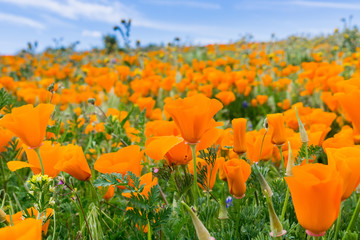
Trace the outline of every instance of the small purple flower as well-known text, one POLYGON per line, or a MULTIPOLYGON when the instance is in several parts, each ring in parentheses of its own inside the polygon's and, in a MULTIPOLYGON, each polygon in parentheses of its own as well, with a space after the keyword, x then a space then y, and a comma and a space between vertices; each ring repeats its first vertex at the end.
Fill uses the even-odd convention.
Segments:
POLYGON ((159 171, 159 169, 158 168, 154 168, 154 173, 158 173, 159 171))
POLYGON ((58 185, 63 185, 64 183, 62 179, 58 182, 58 185))
POLYGON ((248 105, 249 106, 247 101, 243 101, 242 103, 242 107, 246 109, 247 107, 248 109, 248 105))
POLYGON ((230 208, 228 207, 233 206, 233 200, 231 196, 227 197, 225 201, 226 203, 226 208, 230 208))

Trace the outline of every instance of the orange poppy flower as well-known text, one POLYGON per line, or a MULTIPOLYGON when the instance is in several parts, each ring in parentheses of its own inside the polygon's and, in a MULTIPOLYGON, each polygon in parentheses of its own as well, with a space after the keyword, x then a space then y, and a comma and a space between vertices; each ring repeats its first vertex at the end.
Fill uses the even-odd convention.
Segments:
POLYGON ((348 126, 344 126, 340 132, 334 135, 334 137, 326 139, 323 143, 322 146, 325 152, 327 148, 336 148, 349 147, 354 145, 353 133, 353 129, 348 126))
MULTIPOLYGON (((197 165, 199 165, 202 167, 199 169, 206 168, 207 173, 206 178, 206 182, 204 182, 205 186, 210 190, 212 189, 215 183, 218 170, 219 170, 219 164, 218 160, 217 162, 218 158, 211 169, 211 167, 204 159, 198 158, 197 159, 197 165)), ((191 163, 188 164, 189 171, 192 175, 194 172, 193 164, 191 163)), ((203 187, 199 182, 198 184, 202 189, 203 187)), ((198 170, 197 168, 197 173, 200 174, 198 170)))
POLYGON ((4 147, 8 146, 8 144, 14 136, 11 132, 4 128, 0 128, 0 152, 3 152, 7 149, 4 147))
MULTIPOLYGON (((15 225, 25 220, 24 216, 22 211, 20 211, 11 216, 12 218, 13 224, 15 225)), ((38 212, 34 207, 33 207, 26 209, 28 216, 37 218, 38 212)), ((46 223, 42 225, 42 230, 46 236, 48 228, 49 226, 50 220, 50 218, 46 223)), ((47 208, 46 211, 46 218, 50 217, 53 213, 53 209, 51 208, 47 208)), ((11 222, 10 217, 10 215, 7 215, 6 218, 7 222, 11 222)), ((43 212, 42 215, 39 217, 44 217, 45 215, 43 212)))
MULTIPOLYGON (((154 121, 154 123, 149 122, 146 127, 145 133, 148 135, 153 135, 154 137, 147 139, 145 146, 146 147, 145 152, 148 156, 154 160, 160 160, 164 158, 166 159, 169 165, 184 165, 192 160, 192 154, 191 149, 189 145, 185 143, 184 139, 178 136, 180 132, 174 122, 160 121, 154 121)), ((197 151, 205 149, 213 144, 219 137, 222 131, 214 127, 205 132, 196 148, 197 151)))
POLYGON ((140 163, 143 156, 143 151, 141 151, 139 146, 135 145, 131 145, 123 148, 117 151, 118 152, 108 153, 104 154, 98 158, 94 165, 94 169, 102 173, 120 173, 124 175, 129 171, 133 173, 139 177, 141 171, 141 167, 140 163))
MULTIPOLYGON (((60 144, 53 144, 49 141, 45 141, 41 147, 39 148, 42 161, 44 169, 44 174, 54 178, 59 174, 60 170, 56 169, 55 165, 62 160, 62 152, 60 144)), ((29 149, 28 147, 24 147, 27 157, 28 163, 20 161, 11 161, 7 163, 8 167, 11 171, 15 171, 22 168, 30 167, 35 175, 41 173, 41 166, 40 161, 36 152, 34 149, 29 149)))
POLYGON ((360 148, 356 147, 345 147, 337 149, 329 148, 326 151, 328 158, 328 162, 329 166, 335 167, 339 173, 343 181, 342 201, 348 198, 360 183, 360 148))
POLYGON ((14 108, 10 114, 6 114, 0 121, 0 126, 4 127, 14 133, 14 135, 18 137, 28 146, 32 148, 38 148, 41 144, 45 137, 47 124, 49 119, 51 115, 54 110, 54 105, 50 104, 40 104, 34 108, 31 104, 15 108, 14 108))
MULTIPOLYGON (((145 185, 141 194, 147 198, 150 191, 153 186, 157 185, 158 181, 158 180, 155 176, 153 179, 152 172, 149 172, 140 177, 140 185, 145 185)), ((129 198, 131 197, 131 193, 122 193, 123 196, 129 198)), ((136 193, 134 193, 135 195, 136 197, 136 193)))
POLYGON ((359 112, 356 104, 353 104, 360 101, 360 91, 359 89, 355 89, 348 93, 339 93, 335 94, 335 96, 338 100, 340 103, 342 109, 345 113, 348 119, 352 122, 354 130, 354 134, 356 135, 360 135, 360 112, 359 112))
POLYGON ((88 180, 91 176, 91 171, 89 167, 88 163, 84 155, 82 148, 79 146, 71 144, 67 144, 69 145, 63 146, 61 148, 63 156, 61 160, 62 161, 58 161, 54 168, 61 171, 65 172, 78 179, 79 180, 83 181, 88 180))
POLYGON ((171 100, 166 103, 164 107, 165 111, 169 113, 179 128, 182 136, 187 143, 193 144, 197 144, 212 123, 211 121, 214 115, 222 108, 222 104, 218 100, 210 99, 205 96, 201 94, 196 94, 195 96, 189 97, 183 99, 171 100))
POLYGON ((235 159, 237 158, 226 161, 223 166, 225 174, 226 174, 230 194, 237 198, 241 198, 245 196, 246 187, 245 183, 249 177, 251 173, 251 166, 245 161, 241 159, 235 159))
MULTIPOLYGON (((105 194, 103 196, 104 199, 108 201, 114 196, 115 191, 115 187, 112 185, 110 185, 107 190, 105 194)), ((100 189, 102 188, 100 187, 99 187, 100 189)))
POLYGON ((297 218, 301 226, 304 227, 309 235, 315 235, 320 236, 324 235, 326 230, 329 229, 337 218, 339 213, 342 193, 342 184, 341 179, 337 171, 331 166, 316 163, 314 164, 306 164, 302 166, 297 166, 293 167, 293 177, 284 177, 290 190, 297 218))
POLYGON ((261 151, 261 155, 259 158, 260 152, 260 150, 263 138, 266 130, 263 128, 258 131, 254 130, 246 133, 247 151, 247 157, 249 158, 251 165, 253 162, 257 162, 260 160, 258 159, 263 160, 265 161, 270 160, 273 154, 274 144, 272 144, 271 140, 271 136, 268 134, 266 134, 263 144, 262 153, 261 151))
POLYGON ((216 160, 218 162, 219 166, 219 179, 224 180, 222 181, 227 181, 227 177, 224 169, 225 159, 224 157, 221 157, 216 160))
POLYGON ((247 149, 246 144, 246 127, 247 119, 243 118, 232 119, 233 132, 234 138, 233 151, 237 153, 237 154, 241 154, 245 153, 247 149))
POLYGON ((236 98, 234 93, 231 91, 222 91, 215 95, 216 99, 217 98, 226 106, 228 106, 231 102, 235 101, 236 98))
POLYGON ((28 239, 35 240, 41 240, 42 236, 42 221, 31 218, 29 218, 13 226, 11 226, 5 227, 0 229, 0 239, 22 240, 28 239))
POLYGON ((286 141, 286 132, 285 127, 284 118, 283 114, 279 113, 275 113, 277 114, 269 114, 267 115, 267 119, 269 126, 269 130, 271 134, 271 142, 276 145, 278 146, 283 145, 286 141))

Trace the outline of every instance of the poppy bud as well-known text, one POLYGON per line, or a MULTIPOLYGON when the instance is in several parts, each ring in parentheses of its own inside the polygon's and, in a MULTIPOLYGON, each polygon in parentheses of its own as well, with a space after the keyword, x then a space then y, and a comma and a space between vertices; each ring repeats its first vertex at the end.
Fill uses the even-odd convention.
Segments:
POLYGON ((295 106, 295 111, 297 116, 299 127, 300 137, 302 142, 304 143, 309 142, 308 135, 302 122, 301 121, 297 111, 297 109, 295 106))
POLYGON ((221 201, 220 208, 219 212, 218 219, 223 220, 230 218, 228 216, 228 214, 226 206, 226 201, 222 200, 221 201))
POLYGON ((284 231, 281 223, 274 209, 271 197, 269 197, 267 192, 266 190, 264 191, 268 208, 269 212, 270 222, 271 231, 270 235, 273 237, 279 237, 287 233, 285 229, 284 231))
POLYGON ((247 119, 243 118, 238 118, 232 120, 233 131, 234 141, 233 151, 240 155, 241 154, 245 153, 247 151, 246 140, 246 127, 247 119))
POLYGON ((209 233, 208 231, 198 217, 194 212, 185 202, 181 201, 181 202, 191 217, 199 240, 207 240, 214 239, 209 233))
POLYGON ((295 165, 292 151, 290 143, 290 141, 288 141, 288 159, 286 171, 286 176, 291 176, 293 175, 292 170, 292 169, 295 165))
POLYGON ((6 219, 6 214, 0 207, 0 223, 8 221, 6 219))

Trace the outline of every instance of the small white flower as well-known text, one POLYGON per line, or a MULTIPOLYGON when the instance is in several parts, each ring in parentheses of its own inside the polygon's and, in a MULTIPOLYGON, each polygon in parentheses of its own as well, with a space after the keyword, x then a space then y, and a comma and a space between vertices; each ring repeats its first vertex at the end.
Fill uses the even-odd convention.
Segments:
POLYGON ((50 186, 49 189, 50 192, 54 192, 55 191, 55 187, 54 186, 50 186))
POLYGON ((29 191, 29 194, 34 195, 34 191, 29 191))

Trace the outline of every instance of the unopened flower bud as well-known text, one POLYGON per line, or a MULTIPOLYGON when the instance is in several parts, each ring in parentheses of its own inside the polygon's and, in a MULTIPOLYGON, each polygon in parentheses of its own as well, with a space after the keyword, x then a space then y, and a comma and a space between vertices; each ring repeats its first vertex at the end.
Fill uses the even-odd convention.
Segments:
POLYGON ((218 214, 218 219, 223 220, 228 219, 227 205, 226 201, 224 201, 222 200, 220 205, 219 216, 218 214))
POLYGON ((299 130, 301 141, 304 143, 309 142, 308 135, 302 122, 301 121, 297 111, 297 109, 295 106, 295 111, 296 113, 299 126, 299 130))
POLYGON ((7 221, 6 218, 6 214, 0 207, 0 223, 7 221))
POLYGON ((208 231, 200 220, 194 212, 185 202, 181 201, 182 204, 190 215, 191 217, 199 240, 206 240, 215 239, 213 238, 212 238, 208 231))
POLYGON ((279 237, 285 234, 286 234, 286 230, 285 229, 284 231, 281 223, 274 209, 271 197, 270 198, 265 190, 265 195, 268 208, 269 212, 270 222, 271 231, 270 235, 273 237, 279 237))
POLYGON ((291 146, 289 141, 288 143, 288 159, 286 171, 286 176, 291 176, 292 178, 293 174, 292 169, 295 165, 292 151, 291 146))

